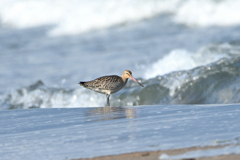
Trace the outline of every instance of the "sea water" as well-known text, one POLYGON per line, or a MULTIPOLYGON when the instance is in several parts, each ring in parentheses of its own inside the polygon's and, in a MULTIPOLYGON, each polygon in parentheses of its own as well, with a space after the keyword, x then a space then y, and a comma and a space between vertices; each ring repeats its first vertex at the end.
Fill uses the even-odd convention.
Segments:
MULTIPOLYGON (((224 0, 220 1, 210 0, 150 0, 146 1, 140 0, 113 1, 107 0, 94 0, 90 1, 84 0, 74 0, 70 2, 66 0, 51 1, 1 0, 0 5, 0 105, 1 114, 20 112, 26 112, 28 116, 37 118, 39 114, 29 110, 24 111, 18 110, 6 111, 12 109, 50 108, 50 110, 43 110, 44 115, 53 108, 78 108, 79 117, 88 107, 102 107, 106 105, 106 96, 86 89, 76 84, 80 81, 92 80, 98 77, 106 75, 121 75, 123 71, 127 69, 132 71, 134 77, 146 87, 142 88, 130 80, 122 90, 110 97, 112 107, 128 106, 128 107, 145 105, 143 107, 164 106, 181 104, 194 108, 191 104, 199 104, 203 107, 208 104, 219 104, 223 105, 235 103, 238 107, 240 87, 239 82, 240 74, 240 21, 239 0, 224 0)), ((8 117, 0 121, 8 126, 8 117)), ((39 124, 35 125, 33 131, 37 133, 39 124)), ((20 134, 19 130, 12 128, 16 135, 20 134)), ((125 152, 119 149, 115 154, 125 152)), ((53 109, 57 114, 58 109, 53 109)), ((15 117, 16 121, 21 120, 15 117)), ((229 134, 229 139, 233 138, 229 134)))
MULTIPOLYGON (((18 160, 25 159, 29 160, 34 159, 38 160, 45 159, 66 159, 90 157, 145 151, 161 150, 183 148, 197 146, 213 146, 218 145, 231 144, 232 146, 227 153, 239 153, 239 147, 236 145, 239 144, 240 120, 240 110, 239 105, 150 105, 148 106, 117 107, 71 108, 61 108, 17 110, 6 110, 0 112, 0 150, 1 158, 5 160, 12 159, 18 160)), ((219 149, 213 150, 214 155, 220 155, 226 153, 219 149)), ((204 152, 197 156, 205 156, 204 152)))

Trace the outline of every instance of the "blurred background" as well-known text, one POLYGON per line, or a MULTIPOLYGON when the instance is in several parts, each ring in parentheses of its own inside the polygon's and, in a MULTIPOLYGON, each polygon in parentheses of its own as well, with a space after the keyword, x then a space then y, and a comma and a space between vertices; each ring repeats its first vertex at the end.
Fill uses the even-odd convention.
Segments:
POLYGON ((11 109, 78 107, 96 107, 105 105, 105 96, 80 87, 77 83, 81 81, 91 80, 104 75, 121 75, 123 71, 127 69, 133 71, 133 76, 139 80, 146 87, 142 88, 130 80, 125 88, 111 97, 111 105, 116 106, 122 106, 168 104, 192 104, 239 103, 240 99, 238 95, 240 91, 239 79, 240 61, 240 0, 120 0, 40 0, 0 0, 0 110, 11 109))

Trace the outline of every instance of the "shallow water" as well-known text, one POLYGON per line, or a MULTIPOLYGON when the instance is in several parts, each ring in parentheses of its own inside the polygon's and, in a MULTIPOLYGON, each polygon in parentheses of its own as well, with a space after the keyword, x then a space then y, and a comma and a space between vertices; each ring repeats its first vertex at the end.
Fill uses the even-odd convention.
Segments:
POLYGON ((240 154, 240 149, 238 145, 230 145, 232 146, 223 147, 219 149, 201 150, 199 150, 187 152, 183 154, 178 155, 170 156, 166 154, 162 154, 159 158, 159 160, 170 160, 187 159, 195 157, 193 158, 211 157, 225 155, 240 154))
POLYGON ((239 144, 238 140, 240 128, 239 124, 240 110, 239 105, 159 105, 155 106, 118 107, 79 108, 43 109, 0 111, 0 124, 2 129, 0 131, 0 152, 2 159, 46 159, 58 159, 88 157, 126 153, 138 151, 149 151, 182 148, 196 146, 218 145, 227 144, 239 144))

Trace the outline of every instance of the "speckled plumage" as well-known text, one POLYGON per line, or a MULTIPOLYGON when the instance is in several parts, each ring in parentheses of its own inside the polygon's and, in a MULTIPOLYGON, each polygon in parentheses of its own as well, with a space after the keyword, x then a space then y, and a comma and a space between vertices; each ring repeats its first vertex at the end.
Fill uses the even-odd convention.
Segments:
POLYGON ((81 85, 84 87, 100 93, 105 94, 111 94, 115 93, 120 90, 126 85, 127 81, 126 79, 125 83, 120 76, 114 75, 110 75, 112 76, 104 76, 91 81, 85 82, 80 82, 80 86, 81 85))
POLYGON ((116 75, 104 76, 91 81, 83 82, 79 82, 80 85, 88 89, 90 89, 97 92, 104 94, 106 94, 107 98, 107 105, 111 106, 110 105, 109 100, 110 95, 117 92, 123 88, 126 84, 128 80, 128 78, 130 78, 143 87, 143 85, 141 84, 132 77, 132 72, 128 70, 125 70, 122 75, 121 77, 116 75))

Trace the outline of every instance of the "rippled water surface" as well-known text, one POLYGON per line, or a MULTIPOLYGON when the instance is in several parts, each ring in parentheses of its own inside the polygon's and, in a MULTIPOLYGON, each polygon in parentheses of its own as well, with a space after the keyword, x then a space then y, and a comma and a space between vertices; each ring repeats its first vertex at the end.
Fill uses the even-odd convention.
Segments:
MULTIPOLYGON (((34 159, 65 159, 89 157, 144 151, 149 151, 170 149, 183 148, 197 146, 209 146, 228 144, 234 145, 239 144, 239 122, 240 112, 239 105, 159 105, 155 106, 118 107, 76 108, 47 109, 9 110, 0 112, 0 124, 2 129, 0 131, 0 152, 2 159, 14 159, 19 160, 23 158, 27 160, 34 159)), ((239 146, 237 149, 234 146, 227 151, 231 153, 239 151, 239 146)), ((221 150, 211 150, 216 155, 222 154, 221 150)))

